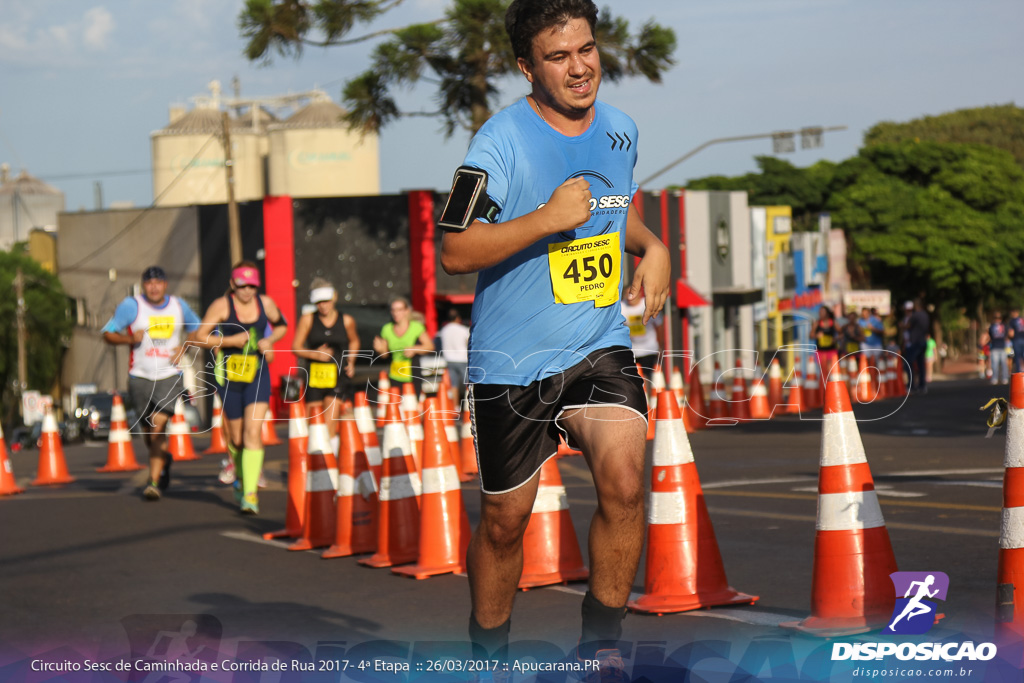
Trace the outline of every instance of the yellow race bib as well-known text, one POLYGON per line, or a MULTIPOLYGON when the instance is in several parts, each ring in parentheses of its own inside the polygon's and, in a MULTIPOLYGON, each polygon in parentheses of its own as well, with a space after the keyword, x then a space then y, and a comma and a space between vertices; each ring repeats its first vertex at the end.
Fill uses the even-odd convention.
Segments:
POLYGON ((643 323, 643 315, 631 315, 626 317, 627 323, 631 337, 641 337, 645 335, 646 331, 646 327, 643 323))
POLYGON ((319 389, 332 389, 337 386, 338 376, 338 366, 331 362, 311 362, 309 372, 309 387, 319 389))
POLYGON ((259 360, 257 356, 253 354, 238 353, 227 356, 225 364, 225 377, 228 382, 252 383, 255 378, 258 367, 259 360))
POLYGON ((621 273, 619 232, 564 242, 549 244, 548 249, 549 270, 556 303, 569 304, 594 301, 596 307, 603 307, 618 303, 621 273))
POLYGON ((175 323, 174 316, 150 316, 149 321, 148 333, 151 339, 169 339, 173 335, 175 323))

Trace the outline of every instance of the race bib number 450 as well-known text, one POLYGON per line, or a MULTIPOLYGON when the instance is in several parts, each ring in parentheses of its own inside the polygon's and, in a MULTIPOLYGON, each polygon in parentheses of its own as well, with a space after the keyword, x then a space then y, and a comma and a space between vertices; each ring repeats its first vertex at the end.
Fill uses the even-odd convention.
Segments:
POLYGON ((556 303, 569 304, 592 301, 600 308, 618 303, 621 268, 619 232, 611 233, 565 242, 550 244, 548 248, 549 269, 556 303))

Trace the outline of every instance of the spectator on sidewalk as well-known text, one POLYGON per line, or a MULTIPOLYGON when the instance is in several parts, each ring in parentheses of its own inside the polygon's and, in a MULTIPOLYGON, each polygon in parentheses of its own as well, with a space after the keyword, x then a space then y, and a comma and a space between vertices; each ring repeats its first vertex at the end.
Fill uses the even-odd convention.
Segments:
POLYGON ((1002 313, 997 311, 993 315, 993 319, 987 330, 986 335, 989 346, 989 353, 991 368, 991 384, 1009 384, 1009 373, 1007 353, 1007 345, 1009 337, 1008 329, 1002 318, 1002 313))
POLYGON ((453 308, 448 311, 448 321, 439 333, 442 354, 447 366, 448 373, 454 394, 453 401, 458 410, 461 406, 461 398, 465 389, 468 360, 468 349, 470 330, 463 322, 461 315, 458 310, 453 308))
POLYGON ((1024 371, 1024 318, 1021 317, 1019 307, 1016 306, 1011 309, 1011 315, 1007 323, 1013 351, 1013 372, 1018 373, 1024 371))
POLYGON ((921 307, 920 303, 907 300, 904 305, 906 316, 903 323, 905 343, 904 354, 910 369, 910 377, 908 383, 911 393, 927 393, 927 385, 924 360, 930 325, 930 319, 927 313, 921 307))

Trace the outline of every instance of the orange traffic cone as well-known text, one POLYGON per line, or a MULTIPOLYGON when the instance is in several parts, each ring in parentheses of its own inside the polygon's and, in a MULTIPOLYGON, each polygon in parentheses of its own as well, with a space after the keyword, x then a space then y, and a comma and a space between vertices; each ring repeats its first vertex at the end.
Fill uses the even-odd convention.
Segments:
POLYGON ((307 456, 307 474, 305 488, 305 505, 302 534, 288 549, 294 551, 330 546, 334 542, 336 534, 335 524, 336 520, 335 497, 338 486, 338 469, 336 460, 330 444, 329 434, 324 416, 324 411, 320 410, 315 412, 308 427, 307 456))
POLYGON ((288 469, 288 493, 285 528, 277 531, 263 533, 263 539, 286 538, 297 538, 302 535, 306 506, 306 487, 308 471, 308 462, 307 443, 309 438, 305 402, 301 400, 289 403, 289 421, 288 444, 289 448, 288 469))
POLYGON ((274 424, 275 417, 272 409, 268 407, 261 428, 261 441, 264 446, 280 445, 282 442, 276 432, 274 424))
POLYGON ((700 430, 706 428, 707 424, 707 420, 708 410, 704 400, 703 391, 698 369, 695 367, 690 370, 690 389, 685 408, 686 416, 686 423, 690 425, 693 430, 700 430))
POLYGON ((997 620, 1009 624, 1016 630, 1024 629, 1024 458, 1024 373, 1014 373, 1011 378, 1004 463, 1005 467, 1002 522, 999 544, 999 554, 997 576, 997 620))
POLYGON ((772 418, 772 410, 769 404, 767 389, 761 377, 755 377, 750 399, 750 418, 757 420, 766 420, 772 418))
POLYGON ((655 441, 651 475, 652 483, 648 509, 647 546, 644 594, 626 605, 635 612, 661 614, 678 612, 717 605, 736 604, 753 604, 759 597, 738 592, 729 586, 712 524, 707 510, 689 442, 678 410, 672 401, 661 400, 657 419, 657 436, 655 441))
POLYGON ((554 458, 548 458, 541 468, 539 485, 532 511, 523 540, 523 568, 518 587, 522 589, 588 579, 589 573, 584 565, 577 538, 570 515, 566 491, 554 458))
POLYGON ((360 391, 355 394, 355 403, 353 411, 358 430, 362 438, 363 446, 370 469, 375 481, 379 482, 381 474, 381 452, 373 416, 365 392, 360 391))
POLYGON ((895 596, 889 575, 898 570, 845 384, 831 380, 826 387, 819 483, 819 494, 810 616, 802 621, 781 624, 811 634, 825 637, 842 636, 866 632, 886 625, 895 605, 895 596))
POLYGON ((778 358, 773 358, 769 370, 768 401, 773 410, 783 403, 783 385, 781 367, 778 358))
POLYGON ((190 432, 184 414, 183 401, 179 398, 176 403, 174 412, 168 430, 168 451, 174 461, 195 460, 199 459, 194 450, 190 432))
POLYGON ((859 370, 856 357, 852 355, 847 357, 847 378, 849 394, 852 397, 856 395, 857 386, 858 382, 859 370))
POLYGON ((383 462, 379 493, 377 551, 373 556, 359 560, 360 564, 373 567, 386 567, 410 563, 417 560, 420 517, 418 496, 422 493, 420 479, 412 459, 412 448, 406 428, 401 418, 399 404, 395 402, 388 402, 383 438, 383 462))
POLYGON ((889 365, 886 353, 882 352, 877 357, 876 363, 878 370, 878 398, 883 400, 891 397, 891 383, 890 378, 889 365))
POLYGON ((863 404, 872 402, 876 396, 876 390, 873 386, 872 377, 872 367, 868 366, 866 357, 861 353, 857 379, 856 402, 863 404))
POLYGON ((471 479, 476 477, 478 473, 478 466, 476 458, 475 445, 472 430, 471 418, 468 399, 464 399, 460 430, 460 455, 459 462, 462 472, 470 476, 471 479))
POLYGON ((24 489, 18 486, 15 479, 1 425, 0 427, 0 496, 5 495, 11 495, 24 492, 24 489))
POLYGON ((458 472, 451 457, 451 450, 445 434, 443 416, 440 412, 438 399, 428 398, 425 405, 426 412, 424 421, 425 443, 423 466, 418 560, 415 565, 391 569, 393 573, 421 579, 440 574, 464 571, 471 528, 463 503, 458 472))
POLYGON ((37 478, 32 482, 32 486, 61 484, 74 482, 75 478, 69 475, 56 422, 51 408, 47 406, 44 416, 40 441, 40 451, 38 463, 37 478))
POLYGON ((658 397, 657 393, 652 393, 652 395, 648 397, 648 413, 647 417, 648 427, 646 437, 646 441, 653 441, 654 437, 654 418, 658 397))
POLYGON ((113 472, 136 471, 143 468, 137 463, 132 444, 132 438, 127 423, 127 416, 121 397, 115 393, 112 403, 108 439, 108 452, 106 465, 96 470, 98 472, 113 472))
POLYGON ((666 388, 665 376, 663 372, 660 364, 654 365, 654 367, 650 377, 652 389, 654 393, 659 393, 666 388))
POLYGON ((709 405, 709 411, 708 416, 710 420, 729 419, 729 410, 726 402, 724 389, 721 380, 721 369, 719 363, 716 362, 714 372, 714 382, 709 405))
POLYGON ((743 372, 742 362, 738 359, 736 363, 732 387, 730 397, 730 416, 735 419, 742 420, 749 420, 751 417, 745 381, 742 374, 743 372))
POLYGON ((907 382, 903 372, 912 373, 912 369, 906 359, 899 355, 896 361, 896 397, 907 397, 908 391, 907 382))
POLYGON ((227 443, 223 413, 222 403, 219 394, 214 393, 213 412, 211 422, 211 439, 209 447, 203 451, 203 455, 218 454, 223 454, 228 452, 227 443))
POLYGON ((821 388, 821 372, 816 355, 811 353, 807 376, 804 382, 803 397, 805 405, 810 409, 816 409, 822 407, 821 388))
POLYGON ((368 553, 376 550, 377 530, 377 486, 369 467, 358 426, 354 420, 343 420, 340 427, 340 440, 338 462, 338 488, 336 504, 336 535, 333 545, 321 555, 324 559, 368 553))
POLYGON ((807 406, 803 394, 803 381, 799 370, 794 370, 787 402, 785 405, 784 414, 801 414, 807 410, 807 406))

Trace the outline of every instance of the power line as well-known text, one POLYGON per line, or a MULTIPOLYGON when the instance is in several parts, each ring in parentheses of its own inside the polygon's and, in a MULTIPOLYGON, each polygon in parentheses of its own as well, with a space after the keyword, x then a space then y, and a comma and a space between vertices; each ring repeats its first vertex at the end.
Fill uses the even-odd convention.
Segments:
POLYGON ((50 181, 57 181, 101 177, 122 176, 144 174, 148 174, 157 169, 148 168, 144 169, 137 169, 110 171, 84 172, 70 174, 56 175, 40 174, 38 177, 43 180, 50 181))

